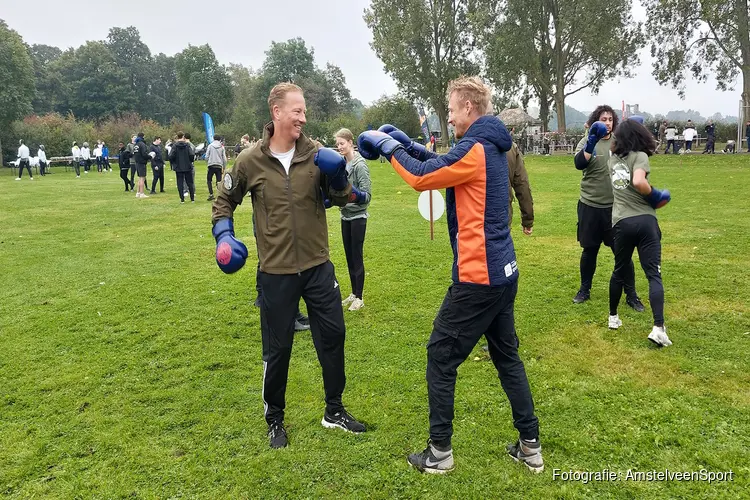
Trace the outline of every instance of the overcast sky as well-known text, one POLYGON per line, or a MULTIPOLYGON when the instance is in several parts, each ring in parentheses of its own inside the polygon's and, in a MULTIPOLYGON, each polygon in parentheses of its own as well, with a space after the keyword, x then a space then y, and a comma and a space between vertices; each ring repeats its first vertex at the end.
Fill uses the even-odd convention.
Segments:
MULTIPOLYGON (((302 37, 315 51, 316 64, 322 67, 329 61, 341 67, 353 96, 368 104, 382 95, 396 92, 397 88, 370 46, 371 34, 361 17, 370 0, 212 0, 208 1, 190 0, 0 0, 0 16, 30 44, 39 43, 65 48, 78 46, 89 40, 104 40, 111 26, 136 26, 152 52, 173 55, 190 44, 199 45, 209 43, 222 63, 240 63, 255 69, 261 66, 270 42, 302 37)), ((671 88, 658 86, 651 76, 650 56, 644 51, 642 65, 635 70, 636 78, 605 84, 597 97, 585 90, 568 98, 567 103, 575 108, 587 112, 603 101, 618 109, 622 101, 640 104, 642 110, 655 114, 675 109, 695 109, 705 116, 718 112, 737 116, 740 84, 735 85, 735 91, 723 93, 716 90, 712 80, 705 84, 690 83, 684 101, 671 88)), ((637 6, 636 17, 643 18, 643 11, 637 6)))

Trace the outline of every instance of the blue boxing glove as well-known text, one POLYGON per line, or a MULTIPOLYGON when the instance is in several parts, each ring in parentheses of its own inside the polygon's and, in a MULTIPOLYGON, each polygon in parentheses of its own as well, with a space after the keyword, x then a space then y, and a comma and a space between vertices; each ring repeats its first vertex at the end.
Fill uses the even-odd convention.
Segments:
POLYGON ((320 189, 323 202, 323 204, 326 210, 327 209, 332 208, 333 205, 330 199, 330 198, 327 197, 322 188, 320 189))
POLYGON ((404 147, 400 142, 386 133, 379 131, 366 131, 359 135, 357 142, 359 152, 365 159, 374 160, 382 155, 389 159, 396 150, 404 147))
POLYGON ((651 192, 647 195, 645 197, 650 206, 655 209, 658 209, 664 206, 671 201, 671 195, 669 190, 660 190, 656 188, 652 187, 651 192))
POLYGON ((594 155, 595 147, 598 141, 609 134, 607 127, 602 121, 598 121, 593 123, 590 128, 587 142, 584 148, 584 152, 594 155))
POLYGON ((424 161, 428 158, 426 154, 427 151, 424 145, 414 142, 402 131, 394 126, 389 124, 386 124, 381 126, 378 130, 386 133, 401 143, 404 147, 407 153, 414 158, 424 161))
POLYGON ((233 221, 228 218, 222 218, 213 227, 212 233, 217 242, 216 253, 216 260, 221 270, 225 273, 230 274, 239 270, 243 267, 248 256, 248 251, 245 245, 234 237, 233 221))
POLYGON ((316 153, 314 157, 314 163, 320 170, 324 174, 328 177, 331 187, 337 191, 345 191, 348 184, 348 176, 346 170, 346 160, 339 153, 332 149, 328 148, 321 148, 316 153))

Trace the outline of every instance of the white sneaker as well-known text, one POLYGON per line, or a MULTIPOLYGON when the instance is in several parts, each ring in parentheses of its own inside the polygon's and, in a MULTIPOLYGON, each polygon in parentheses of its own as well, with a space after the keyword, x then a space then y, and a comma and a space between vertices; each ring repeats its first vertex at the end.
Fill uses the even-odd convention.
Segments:
POLYGON ((141 193, 140 196, 140 198, 149 198, 149 196, 144 193, 141 193))
POLYGON ((351 311, 355 311, 360 310, 363 306, 364 308, 364 303, 362 299, 356 298, 351 302, 350 308, 349 306, 348 310, 351 311))
POLYGON ((19 177, 18 177, 14 180, 19 181, 22 179, 19 177))
POLYGON ((86 174, 90 173, 88 171, 84 171, 85 175, 86 174))
POLYGON ((30 177, 30 180, 33 181, 34 180, 33 177, 30 177))
POLYGON ((666 331, 666 327, 660 327, 654 326, 651 332, 648 336, 648 339, 658 346, 663 347, 670 346, 673 344, 668 337, 666 331))
POLYGON ((80 175, 77 175, 76 178, 80 178, 80 175))
POLYGON ((342 306, 346 306, 352 303, 356 298, 357 297, 353 294, 350 294, 349 296, 345 298, 342 302, 342 306))
POLYGON ((608 321, 608 325, 609 329, 617 330, 621 325, 622 327, 622 322, 619 317, 618 315, 610 315, 608 321))

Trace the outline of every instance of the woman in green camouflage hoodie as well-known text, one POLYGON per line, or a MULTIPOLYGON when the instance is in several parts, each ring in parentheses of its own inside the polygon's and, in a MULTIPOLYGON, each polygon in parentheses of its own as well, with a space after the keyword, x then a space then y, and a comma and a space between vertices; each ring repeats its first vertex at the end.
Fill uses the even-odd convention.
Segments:
POLYGON ((351 294, 341 302, 344 306, 349 305, 349 311, 355 311, 364 307, 363 292, 365 273, 363 258, 363 246, 365 237, 367 220, 369 216, 367 209, 371 199, 371 182, 368 168, 365 160, 354 150, 353 135, 348 129, 341 129, 335 135, 337 149, 345 158, 347 162, 346 167, 349 179, 353 187, 366 195, 366 200, 363 204, 350 203, 340 208, 342 235, 352 290, 351 294))

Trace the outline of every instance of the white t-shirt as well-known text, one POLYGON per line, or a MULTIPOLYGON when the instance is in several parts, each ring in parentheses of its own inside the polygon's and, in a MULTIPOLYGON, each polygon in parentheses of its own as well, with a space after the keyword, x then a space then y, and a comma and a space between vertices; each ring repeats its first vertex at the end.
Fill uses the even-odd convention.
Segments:
POLYGON ((683 132, 683 136, 685 141, 692 141, 696 132, 694 129, 690 128, 686 128, 683 132))
POLYGON ((271 150, 271 154, 280 161, 284 168, 288 176, 290 167, 295 151, 295 146, 292 149, 284 153, 277 153, 271 150))
POLYGON ((28 147, 25 145, 21 145, 18 149, 17 157, 23 159, 29 159, 30 155, 28 147))

